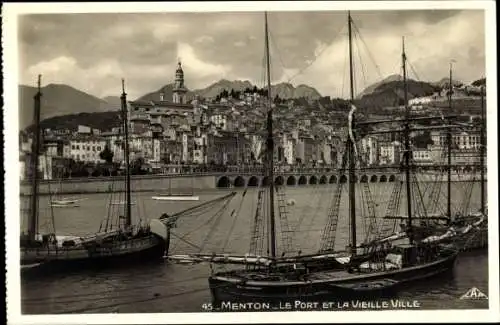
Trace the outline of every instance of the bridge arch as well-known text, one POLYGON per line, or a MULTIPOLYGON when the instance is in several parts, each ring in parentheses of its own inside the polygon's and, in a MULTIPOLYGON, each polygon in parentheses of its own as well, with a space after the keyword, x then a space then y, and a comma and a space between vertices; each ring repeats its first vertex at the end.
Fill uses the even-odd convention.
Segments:
POLYGON ((360 182, 363 183, 367 183, 368 181, 368 177, 367 175, 363 175, 361 178, 360 182))
POLYGON ((266 176, 262 178, 261 186, 268 186, 270 185, 270 181, 268 176, 266 176))
POLYGON ((342 175, 340 178, 339 182, 342 183, 347 183, 347 177, 346 175, 342 175))
POLYGON ((243 177, 241 176, 239 176, 235 178, 234 182, 234 186, 237 187, 244 187, 245 185, 245 181, 243 177))
POLYGON ((248 182, 247 186, 251 187, 255 187, 258 186, 259 180, 256 176, 251 176, 248 181, 248 182))
POLYGON ((387 182, 387 176, 386 175, 382 175, 380 178, 380 182, 387 182))
POLYGON ((283 176, 277 176, 275 179, 275 185, 284 185, 284 180, 283 176))
POLYGON ((296 185, 296 180, 294 176, 289 176, 287 179, 287 180, 286 184, 289 185, 296 185))
POLYGON ((313 185, 317 184, 318 180, 316 176, 314 175, 312 175, 309 180, 309 184, 313 185))
POLYGON ((298 184, 299 185, 305 185, 307 184, 307 180, 306 176, 302 175, 299 177, 298 184))
POLYGON ((396 176, 394 175, 390 175, 388 181, 390 182, 394 182, 396 180, 396 176))
POLYGON ((330 176, 329 183, 332 184, 337 183, 337 177, 335 175, 331 175, 333 176, 330 176))
POLYGON ((217 187, 220 188, 226 188, 230 187, 230 179, 226 176, 222 176, 217 182, 217 187))
POLYGON ((320 184, 327 184, 327 180, 328 180, 326 175, 322 175, 319 181, 320 184))
POLYGON ((372 175, 370 179, 370 182, 374 183, 372 182, 377 182, 378 180, 378 179, 377 175, 372 175))

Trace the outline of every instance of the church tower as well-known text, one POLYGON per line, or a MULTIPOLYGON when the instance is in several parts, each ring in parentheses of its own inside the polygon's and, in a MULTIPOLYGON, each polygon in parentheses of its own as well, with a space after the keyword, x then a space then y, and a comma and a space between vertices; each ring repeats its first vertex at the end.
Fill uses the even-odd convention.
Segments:
POLYGON ((175 80, 173 90, 173 102, 177 104, 187 104, 186 95, 187 90, 184 85, 184 75, 181 64, 180 60, 179 60, 175 75, 175 80))

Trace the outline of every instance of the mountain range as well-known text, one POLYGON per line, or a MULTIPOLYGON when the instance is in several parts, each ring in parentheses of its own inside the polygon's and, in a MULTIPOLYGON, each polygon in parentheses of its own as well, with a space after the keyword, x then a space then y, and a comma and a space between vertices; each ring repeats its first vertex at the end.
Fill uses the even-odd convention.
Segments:
MULTIPOLYGON (((99 98, 64 84, 50 84, 42 88, 42 109, 41 116, 42 120, 56 116, 69 115, 77 116, 78 113, 91 113, 117 111, 120 107, 120 98, 116 96, 110 96, 99 98)), ((356 101, 361 108, 381 108, 385 106, 392 106, 399 105, 403 97, 403 83, 400 75, 391 75, 383 80, 368 87, 361 92, 356 101)), ((231 81, 223 79, 202 89, 188 90, 187 95, 188 101, 198 96, 206 98, 215 97, 224 90, 229 90, 241 91, 255 86, 249 81, 231 81)), ((315 88, 305 85, 294 86, 288 83, 279 83, 272 86, 272 93, 284 99, 300 99, 306 98, 314 100, 324 98, 315 88)), ((33 97, 38 89, 34 87, 19 84, 19 123, 20 129, 24 129, 33 122, 33 97)), ((432 94, 446 83, 448 79, 444 79, 434 83, 408 80, 409 99, 432 94)), ((173 84, 167 84, 159 89, 139 97, 140 100, 159 100, 162 92, 166 101, 172 101, 173 84)), ((485 84, 485 78, 473 81, 473 85, 485 84)), ((462 82, 454 81, 458 84, 462 82)))
MULTIPOLYGON (((248 80, 244 81, 237 80, 233 81, 223 79, 214 83, 203 89, 191 90, 188 89, 186 96, 188 100, 192 100, 197 96, 204 98, 214 98, 224 90, 229 91, 243 91, 248 88, 251 89, 255 86, 248 80)), ((271 86, 271 90, 272 94, 277 95, 281 98, 291 99, 294 98, 301 98, 303 97, 315 100, 323 96, 314 88, 303 84, 296 87, 289 83, 279 83, 271 86)), ((174 84, 167 84, 159 89, 140 97, 139 100, 160 100, 160 94, 163 93, 164 99, 168 101, 172 101, 172 96, 174 84)))

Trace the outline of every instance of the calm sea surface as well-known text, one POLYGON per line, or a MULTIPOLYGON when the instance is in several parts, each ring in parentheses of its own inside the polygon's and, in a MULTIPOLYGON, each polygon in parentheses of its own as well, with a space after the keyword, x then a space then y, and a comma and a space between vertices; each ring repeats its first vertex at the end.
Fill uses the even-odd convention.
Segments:
MULTIPOLYGON (((28 314, 91 313, 108 313, 203 312, 203 304, 210 303, 210 293, 208 287, 209 266, 204 264, 187 265, 160 262, 155 264, 134 265, 124 268, 102 271, 83 271, 34 279, 22 278, 22 312, 28 314)), ((213 209, 198 216, 192 215, 179 220, 172 239, 171 254, 179 254, 202 251, 206 253, 219 252, 246 254, 249 250, 251 227, 257 200, 257 189, 249 189, 244 196, 241 189, 219 217, 213 209)), ((399 293, 399 298, 419 301, 423 309, 473 308, 488 308, 488 300, 460 300, 461 296, 471 288, 476 287, 488 296, 488 259, 486 251, 460 254, 453 273, 443 278, 414 284, 399 293)), ((303 253, 312 252, 319 248, 322 231, 325 226, 333 191, 332 185, 286 188, 286 199, 295 201, 295 205, 287 207, 289 226, 297 231, 293 241, 295 247, 300 247, 303 253)), ((48 197, 41 197, 40 206, 44 213, 40 228, 47 230, 53 217, 57 234, 83 235, 97 231, 103 219, 110 213, 114 215, 123 214, 123 207, 118 204, 109 207, 109 201, 118 202, 124 199, 122 194, 112 197, 108 194, 86 194, 74 196, 83 199, 77 208, 54 208, 53 213, 47 208, 48 197)), ((152 193, 141 193, 133 196, 133 214, 144 219, 159 217, 163 212, 171 213, 179 211, 228 193, 228 190, 214 190, 213 192, 200 194, 200 202, 165 202, 151 200, 152 193)), ((473 210, 479 209, 479 183, 453 183, 453 212, 467 208, 473 210)), ((377 216, 384 215, 394 183, 370 184, 371 197, 377 202, 376 210, 377 216)), ((348 241, 347 196, 345 188, 340 209, 336 240, 337 248, 344 248, 348 241)), ((439 206, 431 202, 426 203, 430 213, 445 209, 445 196, 437 200, 439 206)), ((359 208, 358 238, 363 238, 364 218, 366 210, 359 208)), ((358 208, 367 196, 358 184, 358 208)), ((415 193, 429 191, 424 183, 415 193)), ((25 228, 26 216, 21 219, 21 226, 25 228)), ((25 205, 27 200, 24 196, 22 200, 25 205)), ((277 221, 278 230, 282 225, 277 221)), ((445 192, 444 182, 441 192, 445 192)), ((278 237, 278 248, 281 241, 278 237)), ((403 201, 402 214, 405 206, 403 201)))

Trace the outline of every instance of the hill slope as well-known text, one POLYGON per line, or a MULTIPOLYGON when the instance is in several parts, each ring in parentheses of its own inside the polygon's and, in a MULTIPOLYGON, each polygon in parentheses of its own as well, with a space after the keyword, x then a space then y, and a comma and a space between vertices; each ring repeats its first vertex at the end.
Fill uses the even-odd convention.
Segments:
POLYGON ((384 84, 389 83, 395 81, 402 81, 402 76, 397 74, 393 74, 382 80, 371 85, 367 87, 359 94, 358 93, 357 99, 359 99, 366 95, 368 95, 372 93, 380 86, 384 84))
MULTIPOLYGON (((89 113, 106 111, 110 109, 111 105, 104 100, 88 94, 67 85, 59 84, 50 84, 41 88, 42 93, 41 106, 41 120, 55 116, 72 114, 76 113, 85 112, 89 113)), ((33 116, 33 98, 38 90, 34 87, 23 85, 19 85, 19 128, 23 129, 32 124, 33 116)))
MULTIPOLYGON (((372 92, 363 96, 356 101, 361 108, 370 110, 373 109, 380 109, 386 107, 392 107, 402 105, 404 104, 404 85, 402 81, 393 81, 381 84, 374 88, 372 92)), ((409 99, 416 97, 429 96, 439 89, 438 86, 433 85, 430 83, 417 81, 411 80, 407 80, 408 98, 409 99)))

